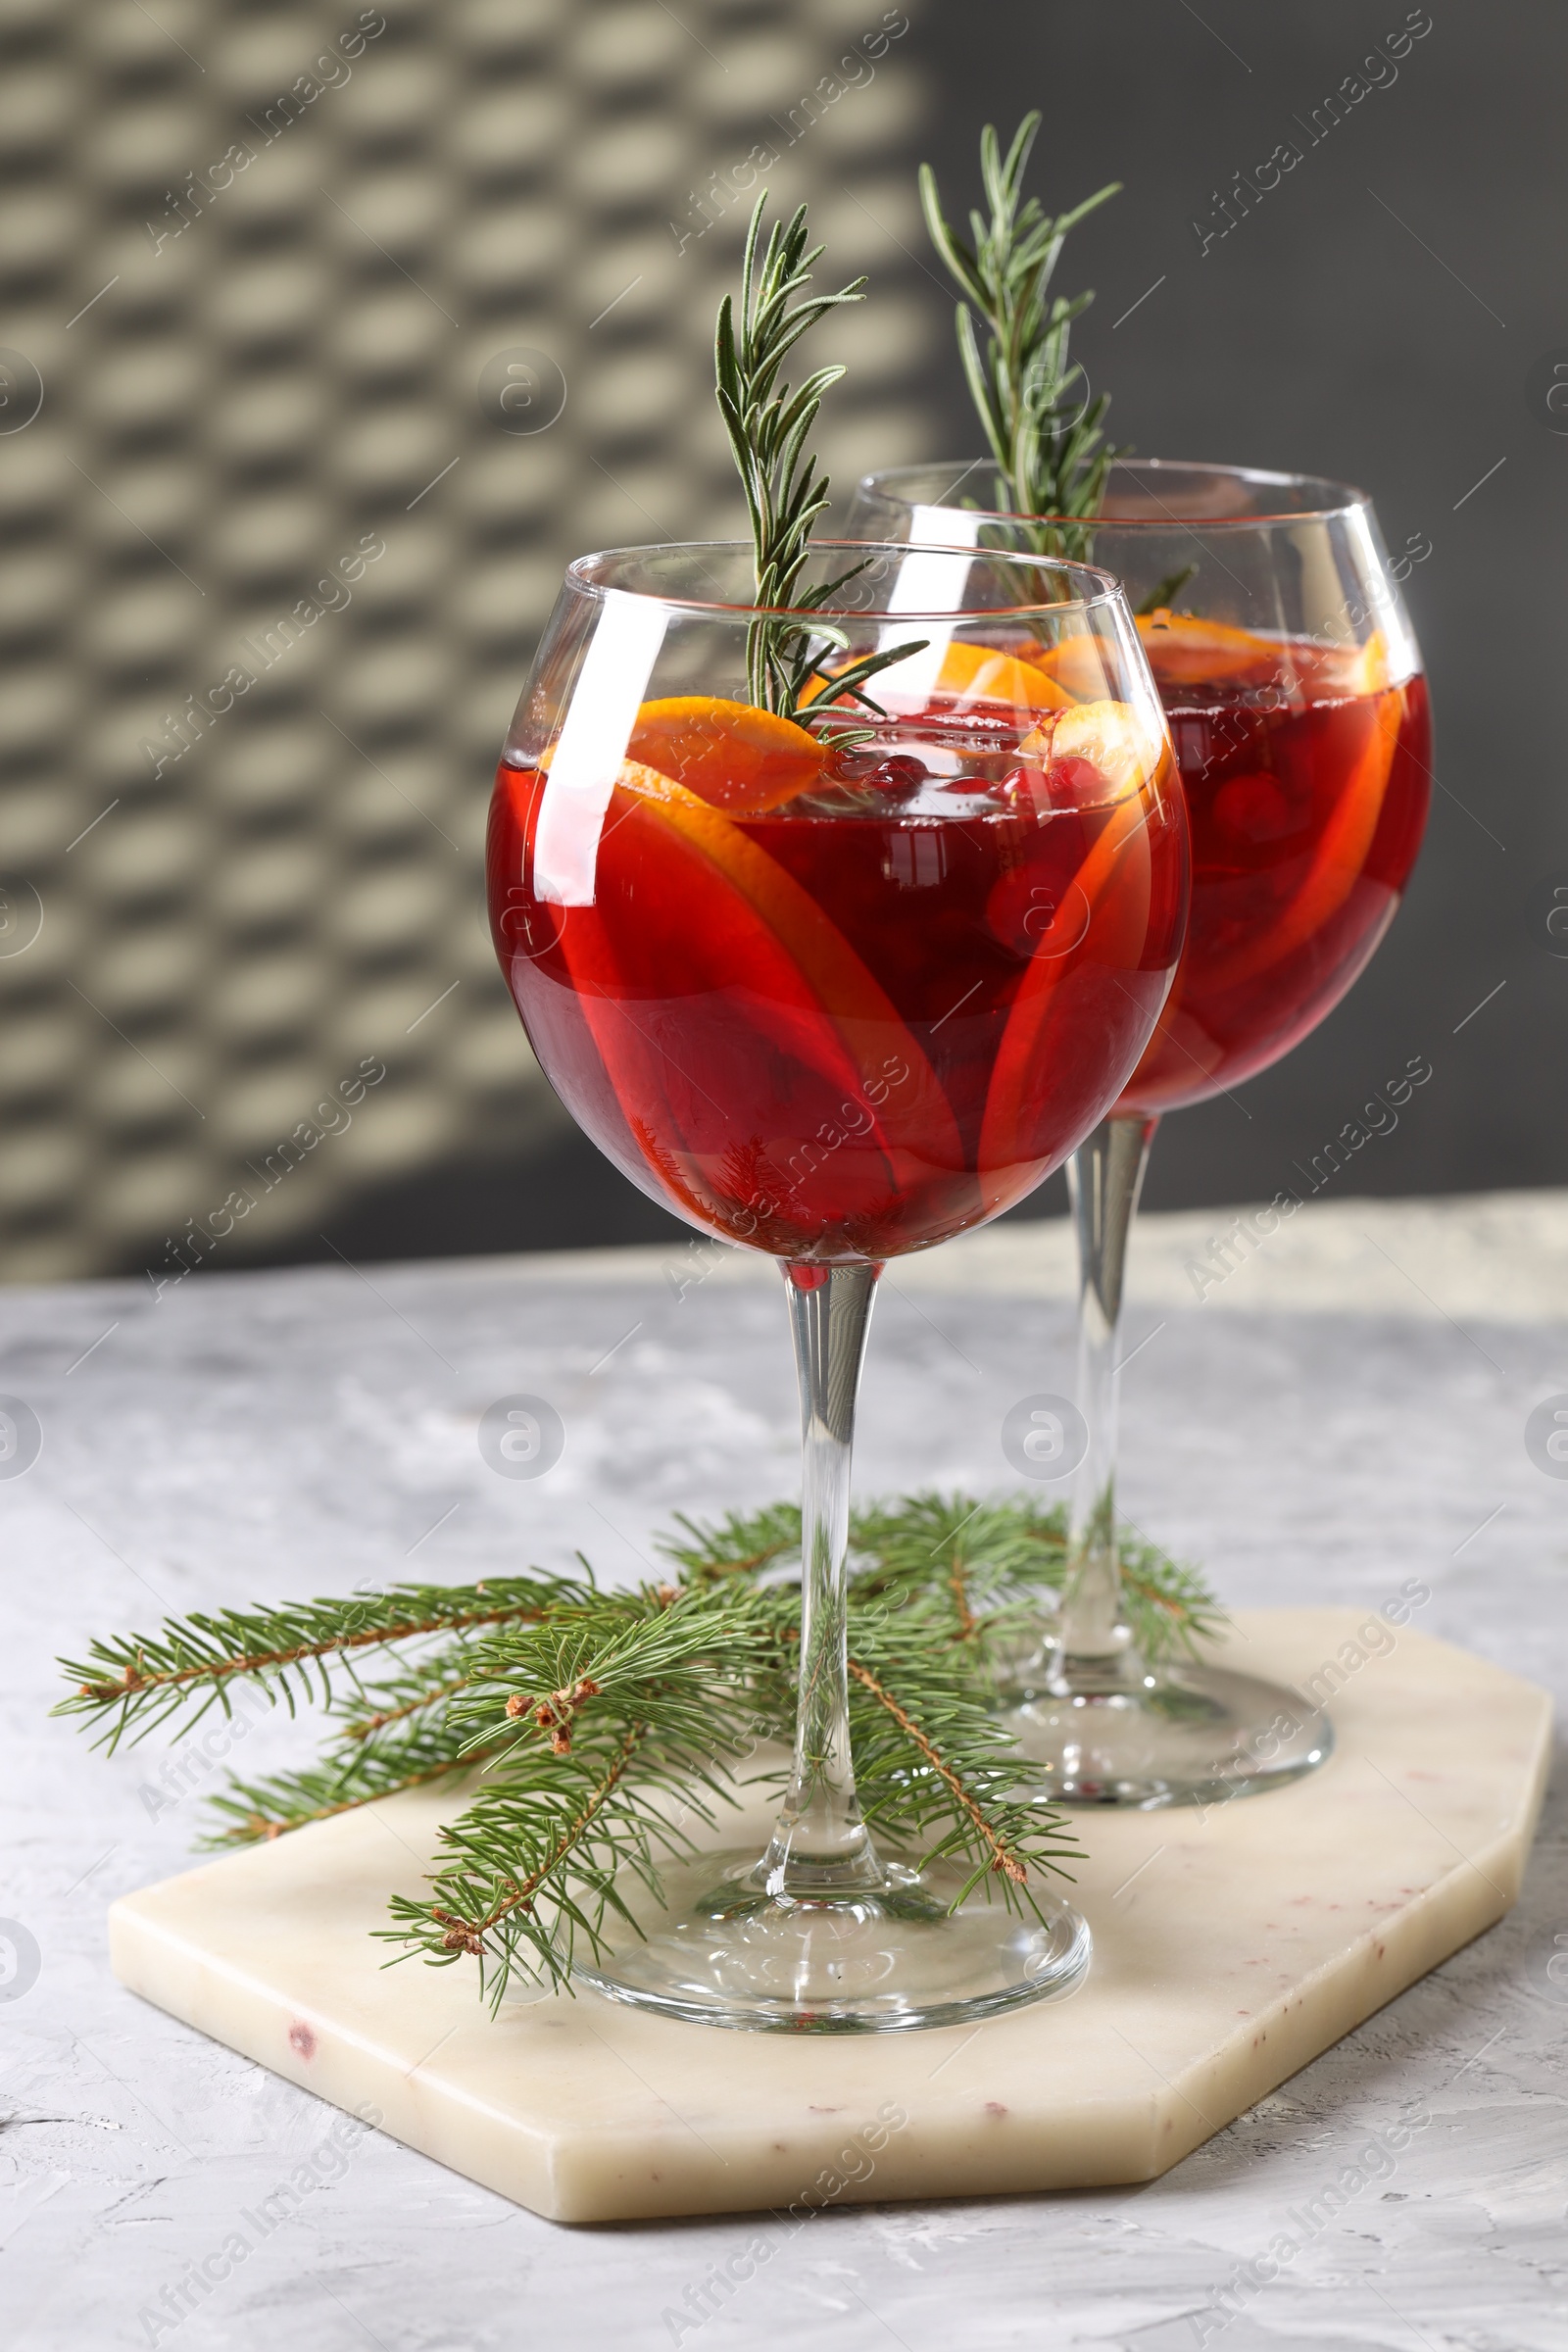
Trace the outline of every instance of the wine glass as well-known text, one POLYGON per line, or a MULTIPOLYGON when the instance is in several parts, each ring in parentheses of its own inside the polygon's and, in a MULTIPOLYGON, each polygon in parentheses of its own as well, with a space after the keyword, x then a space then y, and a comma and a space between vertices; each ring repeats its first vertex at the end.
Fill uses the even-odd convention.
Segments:
MULTIPOLYGON (((1276 1787, 1317 1766, 1333 1746, 1328 1717, 1295 1690, 1195 1662, 1152 1663, 1141 1655, 1124 1608, 1114 1505, 1117 1333, 1126 1247, 1152 1140, 1160 1114, 1231 1090, 1287 1054, 1334 1008, 1365 966, 1391 921, 1420 846, 1429 796, 1430 720, 1419 653, 1366 496, 1335 481, 1234 467, 1154 461, 1116 462, 1100 516, 1025 518, 981 511, 1000 491, 988 463, 898 468, 864 478, 850 527, 880 538, 952 541, 1093 558, 1123 581, 1172 728, 1193 840, 1192 910, 1182 964, 1152 1040, 1109 1114, 1073 1153, 1068 1174, 1080 1257, 1080 1394, 1090 1438, 1070 1494, 1068 1578, 1058 1622, 1007 1686, 1018 1739, 1059 1799, 1139 1806, 1211 1801, 1276 1787)), ((1074 692, 1076 649, 1061 647, 1050 667, 1074 692)), ((1285 1193, 1269 1215, 1295 1213, 1285 1193)))
POLYGON ((537 1057, 571 1115, 634 1183, 700 1230, 781 1261, 799 1376, 804 1446, 801 1666, 793 1772, 768 1848, 704 1856, 662 1875, 663 1908, 637 1932, 611 1921, 577 1974, 609 1996, 722 2027, 831 2031, 944 2025, 1072 1988, 1089 1963, 1088 1929, 1065 1902, 957 1900, 981 1872, 878 1855, 858 1806, 848 1729, 845 1583, 853 1419, 873 1295, 883 1261, 981 1224, 1038 1186, 1113 1103, 1152 1034, 1178 957, 1186 901, 1186 831, 1163 713, 1120 590, 1089 567, 964 551, 817 544, 793 612, 758 610, 748 546, 710 544, 608 552, 572 563, 497 771, 488 886, 498 954, 537 1057), (1098 663, 1104 694, 1076 702, 1036 664, 1068 644, 1098 663), (835 681, 877 653, 897 657, 868 685, 879 711, 852 700, 835 681), (796 680, 794 718, 759 706, 781 674, 796 680))

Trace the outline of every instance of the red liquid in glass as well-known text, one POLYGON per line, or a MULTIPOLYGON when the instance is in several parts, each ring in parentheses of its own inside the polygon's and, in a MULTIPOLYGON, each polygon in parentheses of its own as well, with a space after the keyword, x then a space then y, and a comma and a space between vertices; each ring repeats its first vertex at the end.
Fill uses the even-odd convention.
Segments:
POLYGON ((1267 643, 1252 670, 1218 681, 1163 675, 1157 635, 1144 635, 1167 711, 1188 807, 1193 858, 1191 909, 1185 954, 1158 1027, 1116 1109, 1150 1115, 1199 1102, 1238 1084, 1285 1054, 1324 1018, 1362 971, 1392 918, 1419 848, 1429 802, 1430 720, 1423 679, 1364 691, 1367 660, 1304 644, 1267 643))
POLYGON ((720 808, 643 768, 625 767, 599 833, 592 906, 558 905, 534 888, 534 854, 546 781, 539 768, 499 768, 491 816, 488 887, 498 954, 539 1060, 576 1121, 636 1184, 700 1226, 781 1256, 823 1263, 889 1256, 928 1246, 995 1214, 1035 1188, 1105 1110, 1148 1038, 1180 944, 1187 852, 1167 767, 1158 792, 1100 792, 1017 749, 1028 723, 956 721, 935 709, 883 727, 815 790, 755 814, 720 808))

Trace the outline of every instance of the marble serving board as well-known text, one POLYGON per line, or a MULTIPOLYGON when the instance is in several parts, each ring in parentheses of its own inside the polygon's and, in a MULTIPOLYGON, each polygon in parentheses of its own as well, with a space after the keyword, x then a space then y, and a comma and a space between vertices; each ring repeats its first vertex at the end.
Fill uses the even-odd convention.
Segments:
POLYGON ((1516 1897, 1544 1786, 1551 1731, 1548 1695, 1517 1676, 1406 1627, 1336 1608, 1239 1612, 1223 1654, 1249 1671, 1332 1690, 1337 1753, 1315 1776, 1270 1794, 1202 1809, 1085 1814, 1076 1896, 1094 1928, 1095 1963, 1079 1992, 964 2030, 817 2038, 728 2032, 663 2021, 589 1995, 511 1998, 492 2021, 469 1966, 383 1965, 389 1947, 370 1939, 392 1892, 419 1892, 441 1816, 441 1800, 413 1792, 231 1855, 120 1900, 110 1911, 112 1964, 125 1985, 203 2032, 468 2177, 552 2219, 574 2222, 1128 2183, 1160 2174, 1506 1911, 1516 1897))

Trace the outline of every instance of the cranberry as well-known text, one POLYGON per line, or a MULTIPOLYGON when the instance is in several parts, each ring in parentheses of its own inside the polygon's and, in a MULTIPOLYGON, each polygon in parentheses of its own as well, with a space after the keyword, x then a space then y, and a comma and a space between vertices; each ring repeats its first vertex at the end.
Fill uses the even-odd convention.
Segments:
POLYGON ((886 793, 902 795, 911 793, 926 781, 929 771, 919 759, 910 755, 894 755, 883 760, 865 780, 886 793))

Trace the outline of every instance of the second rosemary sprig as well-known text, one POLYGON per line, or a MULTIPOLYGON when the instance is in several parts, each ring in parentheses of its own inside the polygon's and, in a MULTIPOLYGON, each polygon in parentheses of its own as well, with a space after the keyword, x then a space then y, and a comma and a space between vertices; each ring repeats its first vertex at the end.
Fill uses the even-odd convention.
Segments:
MULTIPOLYGON (((1053 217, 1023 191, 1025 173, 1042 120, 1037 110, 1024 117, 1004 156, 995 127, 987 124, 981 139, 981 172, 987 212, 971 211, 969 241, 946 218, 933 170, 922 165, 918 181, 925 221, 935 249, 960 290, 956 328, 964 374, 997 468, 996 505, 1020 516, 1091 517, 1100 510, 1109 466, 1119 453, 1102 437, 1108 395, 1089 396, 1082 368, 1069 358, 1070 329, 1095 298, 1090 290, 1069 298, 1050 291, 1065 239, 1073 228, 1119 191, 1121 182, 1108 183, 1068 211, 1053 217)), ((1084 553, 1082 534, 1059 531, 1036 535, 1035 553, 1073 557, 1084 553)))

